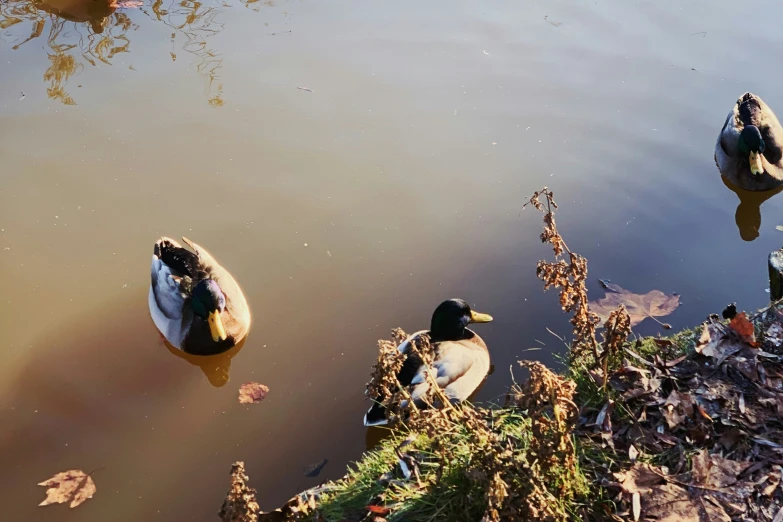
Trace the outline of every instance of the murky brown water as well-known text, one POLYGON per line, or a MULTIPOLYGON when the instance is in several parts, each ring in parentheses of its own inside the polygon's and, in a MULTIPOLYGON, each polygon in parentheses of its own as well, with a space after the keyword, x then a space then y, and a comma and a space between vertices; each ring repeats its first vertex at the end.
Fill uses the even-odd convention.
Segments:
MULTIPOLYGON (((684 304, 669 320, 676 328, 692 324, 732 300, 749 309, 766 304, 765 255, 783 242, 783 196, 736 195, 723 185, 713 162, 713 142, 733 101, 749 89, 783 112, 780 70, 771 66, 783 53, 777 3, 651 2, 510 2, 441 4, 416 2, 144 2, 142 7, 113 9, 105 0, 3 0, 0 4, 0 332, 0 502, 5 520, 50 521, 216 520, 232 460, 244 460, 266 509, 320 480, 339 477, 372 438, 362 426, 363 390, 378 338, 395 326, 424 328, 434 306, 446 297, 462 296, 497 320, 480 328, 497 366, 477 398, 487 401, 503 395, 511 361, 529 355, 551 362, 561 346, 545 329, 568 331, 553 294, 542 294, 533 266, 546 251, 538 242, 539 216, 518 211, 525 197, 545 184, 554 188, 562 206, 558 221, 571 247, 589 257, 591 272, 639 292, 655 288, 682 293, 684 304), (200 364, 171 354, 163 345, 146 311, 152 241, 162 235, 189 236, 215 253, 243 285, 254 312, 254 326, 243 349, 200 364), (95 471, 96 497, 73 511, 61 506, 37 508, 45 493, 36 483, 71 467, 95 471), (237 405, 236 388, 253 379, 272 389, 265 403, 249 407, 237 405), (319 478, 307 478, 302 469, 329 458, 319 478), (738 30, 738 9, 753 19, 752 29, 738 30)), ((638 333, 656 333, 656 324, 642 324, 638 333)))

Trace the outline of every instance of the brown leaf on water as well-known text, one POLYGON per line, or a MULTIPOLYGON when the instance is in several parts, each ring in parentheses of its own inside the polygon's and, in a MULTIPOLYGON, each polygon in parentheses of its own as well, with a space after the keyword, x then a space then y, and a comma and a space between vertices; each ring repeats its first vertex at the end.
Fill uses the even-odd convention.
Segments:
POLYGON ((55 503, 63 503, 70 502, 70 508, 75 508, 93 496, 96 491, 96 486, 92 479, 88 474, 81 470, 68 470, 57 474, 45 481, 38 484, 38 485, 47 487, 47 498, 38 505, 43 506, 55 503))
POLYGON ((239 395, 238 399, 240 404, 248 404, 260 402, 265 398, 269 391, 268 387, 262 384, 254 382, 242 384, 239 390, 239 395))
POLYGON ((635 294, 615 284, 601 281, 602 286, 606 289, 606 296, 596 301, 589 302, 589 310, 598 315, 602 322, 606 321, 611 313, 620 305, 624 305, 631 318, 631 327, 635 326, 648 318, 662 317, 670 314, 680 305, 679 296, 672 294, 668 295, 658 290, 653 290, 645 294, 635 294))

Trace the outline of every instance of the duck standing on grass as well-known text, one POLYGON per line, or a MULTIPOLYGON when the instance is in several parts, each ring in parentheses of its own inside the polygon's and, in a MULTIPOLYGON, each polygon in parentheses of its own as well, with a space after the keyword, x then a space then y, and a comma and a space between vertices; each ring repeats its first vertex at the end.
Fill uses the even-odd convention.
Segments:
MULTIPOLYGON (((430 330, 424 330, 414 333, 398 346, 398 350, 407 355, 402 367, 396 378, 402 386, 407 387, 412 399, 417 406, 424 407, 423 403, 419 402, 429 389, 429 383, 426 377, 427 368, 419 356, 411 352, 411 342, 420 336, 426 334, 430 336, 435 356, 432 364, 435 380, 449 399, 455 402, 467 400, 483 381, 490 370, 490 359, 488 349, 482 338, 466 326, 472 323, 483 323, 492 321, 492 316, 472 311, 468 303, 460 299, 450 299, 440 304, 435 310, 432 316, 430 330)), ((385 397, 375 397, 375 403, 364 417, 364 426, 377 426, 387 424, 386 409, 381 403, 385 397)))
POLYGON ((770 190, 783 185, 783 128, 774 113, 761 98, 751 93, 745 93, 739 98, 727 117, 716 144, 714 159, 722 175, 734 185, 745 190, 758 191, 770 190))
POLYGON ((238 343, 247 335, 250 325, 250 311, 245 297, 236 281, 206 250, 183 236, 183 240, 193 251, 184 248, 172 239, 164 237, 156 242, 152 259, 151 280, 148 302, 152 318, 157 328, 172 346, 192 355, 213 355, 227 351, 238 343))

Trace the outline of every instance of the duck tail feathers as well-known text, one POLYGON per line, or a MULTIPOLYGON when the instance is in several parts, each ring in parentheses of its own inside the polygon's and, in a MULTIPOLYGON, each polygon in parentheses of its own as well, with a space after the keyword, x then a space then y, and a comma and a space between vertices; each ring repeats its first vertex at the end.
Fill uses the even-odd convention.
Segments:
POLYGON ((386 418, 386 410, 383 406, 376 402, 365 415, 364 418, 364 426, 368 427, 385 425, 389 422, 386 418))

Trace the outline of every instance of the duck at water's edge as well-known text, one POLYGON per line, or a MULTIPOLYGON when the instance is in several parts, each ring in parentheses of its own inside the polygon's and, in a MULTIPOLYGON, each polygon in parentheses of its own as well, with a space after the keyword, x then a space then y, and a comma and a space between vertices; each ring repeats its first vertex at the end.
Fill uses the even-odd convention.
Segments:
POLYGON ((184 248, 172 239, 164 237, 156 242, 152 259, 151 282, 148 300, 150 311, 156 327, 171 345, 187 353, 197 355, 211 355, 224 352, 237 344, 247 335, 250 325, 250 311, 245 297, 236 281, 206 250, 183 236, 183 240, 193 251, 184 248))
POLYGON ((783 129, 774 113, 761 98, 750 93, 745 93, 739 98, 727 117, 716 144, 715 153, 715 161, 722 175, 734 185, 745 190, 760 191, 770 190, 783 185, 783 129))
MULTIPOLYGON (((429 387, 425 374, 426 368, 421 359, 410 351, 412 341, 419 336, 426 334, 430 336, 435 355, 432 366, 437 384, 443 389, 446 396, 453 401, 464 401, 474 392, 486 377, 490 369, 490 359, 487 346, 479 335, 467 328, 467 324, 490 322, 493 318, 488 315, 474 312, 466 302, 460 299, 450 299, 440 304, 433 313, 429 330, 424 330, 414 333, 397 347, 400 352, 408 354, 397 377, 401 385, 407 387, 413 401, 419 406, 425 406, 415 401, 425 395, 429 387)), ((375 403, 364 417, 364 426, 379 426, 387 423, 386 410, 381 404, 383 397, 375 397, 375 403)))

